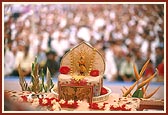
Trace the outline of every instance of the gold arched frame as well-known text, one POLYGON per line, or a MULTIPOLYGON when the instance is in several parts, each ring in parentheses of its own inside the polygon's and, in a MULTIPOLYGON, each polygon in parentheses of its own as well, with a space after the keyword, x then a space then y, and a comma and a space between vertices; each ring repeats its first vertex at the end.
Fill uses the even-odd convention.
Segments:
POLYGON ((77 74, 78 72, 77 70, 79 69, 77 63, 78 65, 77 61, 79 60, 80 56, 80 54, 79 53, 83 51, 84 53, 85 51, 85 57, 87 73, 89 75, 90 70, 95 70, 93 69, 99 70, 101 76, 102 74, 103 76, 105 69, 105 62, 103 57, 101 53, 96 49, 89 44, 85 42, 81 42, 81 43, 74 47, 69 50, 63 57, 61 61, 60 66, 67 66, 71 68, 71 73, 73 74, 77 74), (92 63, 92 67, 90 66, 92 63), (94 55, 92 55, 93 53, 94 55), (94 53, 95 51, 95 54, 94 53))

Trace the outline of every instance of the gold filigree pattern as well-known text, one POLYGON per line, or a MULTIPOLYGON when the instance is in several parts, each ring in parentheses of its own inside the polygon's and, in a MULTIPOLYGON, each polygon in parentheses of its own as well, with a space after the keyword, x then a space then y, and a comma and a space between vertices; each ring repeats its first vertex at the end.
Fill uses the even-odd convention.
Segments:
POLYGON ((88 102, 92 102, 92 87, 90 86, 71 86, 61 85, 60 87, 61 93, 59 94, 59 98, 61 99, 68 100, 72 100, 76 101, 78 100, 82 100, 86 99, 88 102))

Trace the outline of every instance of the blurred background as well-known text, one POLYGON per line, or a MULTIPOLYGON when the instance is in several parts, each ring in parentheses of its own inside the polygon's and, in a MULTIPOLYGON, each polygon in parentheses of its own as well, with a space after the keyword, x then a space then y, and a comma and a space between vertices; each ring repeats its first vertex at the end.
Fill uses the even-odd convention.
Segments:
POLYGON ((94 47, 99 50, 105 59, 106 67, 104 79, 108 81, 134 81, 135 78, 132 65, 135 61, 138 71, 140 71, 144 63, 149 59, 151 59, 149 64, 143 76, 143 80, 147 78, 155 72, 155 67, 159 71, 157 76, 153 80, 153 82, 164 82, 164 16, 164 4, 43 4, 37 3, 39 4, 5 4, 4 7, 4 54, 4 77, 18 76, 17 68, 20 63, 24 71, 26 76, 30 76, 31 72, 31 64, 34 60, 35 56, 37 56, 41 67, 46 73, 46 68, 48 67, 51 73, 52 77, 57 77, 59 73, 59 67, 62 56, 71 48, 83 41, 90 43, 94 47))

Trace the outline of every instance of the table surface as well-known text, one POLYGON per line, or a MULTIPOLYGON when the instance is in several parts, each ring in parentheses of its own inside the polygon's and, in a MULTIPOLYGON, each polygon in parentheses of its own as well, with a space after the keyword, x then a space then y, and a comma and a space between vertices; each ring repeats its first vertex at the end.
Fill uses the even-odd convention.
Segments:
MULTIPOLYGON (((105 86, 109 88, 110 88, 112 93, 118 94, 122 96, 121 87, 122 89, 124 85, 126 87, 128 88, 134 83, 132 82, 127 82, 115 81, 109 82, 111 81, 106 81, 104 78, 103 85, 104 86, 105 86)), ((7 77, 6 77, 2 80, 4 88, 3 86, 4 91, 5 90, 10 90, 21 91, 21 88, 19 82, 19 78, 17 77, 9 76, 7 77)), ((164 83, 162 82, 151 82, 147 90, 147 93, 149 93, 153 91, 155 89, 160 86, 160 89, 156 92, 157 93, 153 95, 152 98, 157 99, 162 99, 166 98, 164 96, 164 83)), ((54 85, 55 84, 57 84, 57 78, 53 78, 54 85)), ((30 77, 26 77, 26 80, 29 84, 30 80, 30 77)))

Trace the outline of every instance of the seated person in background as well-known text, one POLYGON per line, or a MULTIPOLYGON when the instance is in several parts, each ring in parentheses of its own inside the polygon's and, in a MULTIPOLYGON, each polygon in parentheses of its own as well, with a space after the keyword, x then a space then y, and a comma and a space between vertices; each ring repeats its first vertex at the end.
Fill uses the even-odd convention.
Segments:
POLYGON ((34 60, 34 56, 31 52, 30 50, 29 52, 29 47, 27 44, 26 46, 22 45, 23 46, 18 46, 20 47, 18 52, 17 53, 15 61, 16 61, 15 64, 16 62, 15 69, 12 74, 14 76, 18 76, 19 74, 18 75, 18 70, 17 70, 20 63, 20 66, 23 71, 25 76, 31 76, 31 67, 32 69, 31 65, 32 67, 32 63, 34 60))
POLYGON ((150 77, 150 76, 154 74, 155 70, 153 62, 152 63, 151 59, 145 71, 143 76, 143 80, 145 80, 150 77))
POLYGON ((158 77, 157 81, 159 82, 163 82, 164 80, 164 58, 160 64, 159 64, 157 68, 158 70, 158 77))
POLYGON ((13 48, 12 45, 13 41, 9 39, 7 42, 7 44, 5 48, 4 57, 4 76, 10 76, 11 75, 15 68, 15 64, 16 50, 17 52, 16 48, 13 48))
POLYGON ((143 53, 139 50, 141 49, 135 49, 135 63, 137 64, 138 68, 138 72, 140 72, 142 68, 146 61, 146 60, 142 54, 143 53))
POLYGON ((47 59, 46 55, 46 51, 42 49, 40 45, 38 45, 37 50, 37 59, 39 60, 37 60, 40 65, 40 67, 44 67, 45 63, 47 59))
POLYGON ((50 51, 46 53, 47 58, 46 62, 44 66, 44 74, 46 74, 47 70, 47 66, 50 72, 52 77, 57 74, 57 73, 59 69, 59 63, 57 61, 57 56, 56 52, 55 52, 51 50, 50 51))
POLYGON ((131 82, 131 81, 135 81, 135 79, 133 67, 133 61, 132 56, 129 52, 126 56, 125 60, 121 63, 121 67, 119 71, 120 77, 119 79, 118 77, 118 80, 131 82))

